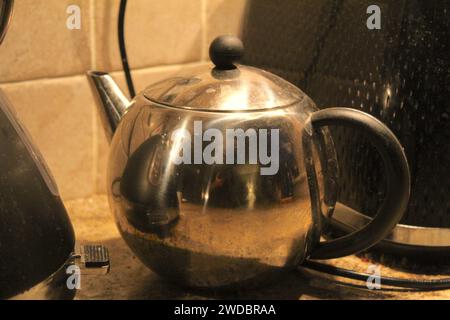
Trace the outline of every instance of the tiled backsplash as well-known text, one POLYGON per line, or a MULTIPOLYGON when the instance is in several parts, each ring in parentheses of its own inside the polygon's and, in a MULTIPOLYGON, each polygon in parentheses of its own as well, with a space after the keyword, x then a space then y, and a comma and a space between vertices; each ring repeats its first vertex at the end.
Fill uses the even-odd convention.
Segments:
MULTIPOLYGON (((119 0, 17 0, 15 4, 14 16, 8 34, 0 49, 0 87, 7 95, 15 107, 19 117, 25 125, 45 158, 57 181, 64 200, 105 192, 104 185, 108 147, 85 73, 88 70, 94 69, 111 72, 122 88, 127 92, 121 67, 117 41, 117 16, 119 0), (76 4, 81 10, 81 29, 70 30, 65 26, 69 15, 66 8, 76 4)), ((246 6, 247 0, 128 0, 126 20, 126 38, 130 63, 136 88, 140 91, 145 85, 206 61, 209 43, 215 36, 226 33, 239 34, 246 6)))

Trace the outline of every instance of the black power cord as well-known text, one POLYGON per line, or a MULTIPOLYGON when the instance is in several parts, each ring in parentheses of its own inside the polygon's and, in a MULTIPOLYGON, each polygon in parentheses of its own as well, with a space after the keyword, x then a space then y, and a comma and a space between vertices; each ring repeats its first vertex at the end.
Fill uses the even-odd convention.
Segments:
MULTIPOLYGON (((384 277, 380 277, 381 284, 396 287, 425 290, 435 290, 450 289, 450 278, 446 278, 433 280, 415 280, 396 278, 384 277)), ((128 62, 124 34, 124 25, 127 0, 121 0, 120 5, 118 21, 118 33, 119 45, 123 68, 125 75, 127 84, 131 98, 135 98, 135 91, 128 62)), ((360 281, 366 281, 371 275, 341 268, 336 267, 315 261, 307 260, 302 264, 302 267, 326 274, 343 277, 360 281)))
POLYGON ((135 97, 135 91, 133 82, 129 67, 126 49, 124 31, 125 15, 127 3, 127 0, 121 0, 120 5, 118 19, 118 36, 119 46, 122 63, 130 96, 131 99, 135 97))
MULTIPOLYGON (((424 290, 437 290, 450 289, 450 278, 446 278, 429 280, 416 280, 397 278, 386 277, 380 276, 380 281, 382 285, 404 288, 424 290)), ((300 266, 302 267, 319 272, 365 282, 368 279, 374 275, 361 273, 350 270, 337 267, 315 261, 307 260, 300 266)))

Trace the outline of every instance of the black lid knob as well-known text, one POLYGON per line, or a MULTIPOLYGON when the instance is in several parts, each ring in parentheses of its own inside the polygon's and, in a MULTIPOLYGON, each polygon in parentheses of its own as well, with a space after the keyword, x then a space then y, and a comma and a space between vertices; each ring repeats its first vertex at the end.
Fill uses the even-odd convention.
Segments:
POLYGON ((217 69, 226 70, 232 69, 236 68, 233 63, 239 61, 242 57, 244 53, 244 47, 242 41, 237 37, 229 35, 224 35, 216 38, 211 44, 209 50, 210 59, 215 65, 217 69))

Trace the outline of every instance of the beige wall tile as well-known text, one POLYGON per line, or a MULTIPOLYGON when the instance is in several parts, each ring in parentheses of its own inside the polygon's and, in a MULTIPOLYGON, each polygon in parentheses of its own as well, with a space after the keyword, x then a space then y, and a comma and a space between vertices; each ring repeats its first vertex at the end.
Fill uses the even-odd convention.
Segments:
MULTIPOLYGON (((87 79, 84 75, 86 70, 93 69, 112 71, 121 88, 128 94, 121 67, 117 42, 117 14, 120 0, 16 0, 15 5, 15 15, 6 39, 0 49, 0 88, 4 90, 15 106, 19 115, 40 149, 56 179, 63 198, 68 199, 87 196, 95 192, 105 192, 105 178, 107 158, 109 149, 87 79), (72 4, 79 5, 81 9, 82 30, 70 30, 66 29, 67 7, 72 4)), ((133 0, 128 2, 126 21, 126 38, 130 63, 134 69, 133 76, 137 92, 149 84, 199 65, 199 61, 207 57, 204 51, 215 36, 226 33, 239 34, 247 0, 133 0)))
MULTIPOLYGON (((137 92, 141 91, 150 84, 172 76, 180 72, 189 72, 189 70, 197 67, 205 63, 191 63, 193 64, 177 65, 144 69, 133 71, 132 75, 135 86, 137 92)), ((98 131, 98 145, 96 179, 97 193, 105 193, 106 189, 106 178, 107 162, 109 154, 109 146, 101 124, 100 118, 97 115, 98 131)), ((111 75, 117 82, 119 86, 128 97, 128 91, 126 85, 125 78, 122 72, 116 72, 111 75)))
POLYGON ((230 34, 240 36, 248 4, 250 0, 206 0, 206 43, 204 47, 204 57, 208 58, 208 53, 207 51, 212 40, 219 35, 230 34))
POLYGON ((0 87, 6 94, 16 110, 19 118, 26 127, 43 155, 55 178, 62 196, 64 200, 91 195, 94 191, 94 162, 93 155, 94 151, 93 136, 94 105, 91 99, 90 90, 87 80, 84 76, 78 76, 60 79, 42 80, 3 85, 0 87))
POLYGON ((11 25, 5 40, 0 49, 0 83, 29 79, 80 74, 90 67, 89 30, 89 13, 90 7, 89 0, 19 0, 15 2, 14 14, 11 25), (81 30, 69 30, 66 26, 66 21, 69 16, 66 12, 68 6, 73 4, 79 6, 81 10, 81 30))
MULTIPOLYGON (((125 36, 128 51, 129 61, 132 68, 142 68, 160 65, 191 62, 200 60, 202 39, 201 24, 201 0, 134 0, 127 3, 125 36)), ((95 6, 96 68, 100 70, 112 71, 121 69, 120 56, 117 41, 117 14, 119 6, 119 0, 95 1, 95 6)))

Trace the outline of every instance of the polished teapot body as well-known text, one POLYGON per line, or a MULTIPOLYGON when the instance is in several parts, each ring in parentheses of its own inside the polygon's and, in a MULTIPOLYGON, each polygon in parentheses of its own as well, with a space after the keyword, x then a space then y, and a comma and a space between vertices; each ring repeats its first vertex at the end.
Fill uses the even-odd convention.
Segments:
POLYGON ((197 287, 222 287, 257 279, 281 268, 293 268, 309 257, 323 259, 336 257, 360 251, 382 239, 400 219, 409 191, 407 166, 401 149, 390 131, 378 121, 362 112, 341 108, 319 111, 311 99, 297 87, 274 75, 259 69, 235 64, 231 60, 240 54, 241 42, 232 37, 220 37, 211 44, 210 55, 215 65, 203 66, 188 75, 180 75, 149 86, 129 103, 108 74, 90 71, 89 76, 101 102, 102 118, 111 141, 107 180, 110 205, 122 236, 139 258, 154 271, 175 282, 197 287), (337 164, 332 141, 325 126, 333 124, 347 125, 372 135, 392 177, 391 184, 397 186, 374 222, 353 235, 327 243, 320 242, 322 214, 331 215, 336 201, 337 164))
MULTIPOLYGON (((312 101, 299 103, 282 108, 241 112, 213 110, 194 111, 181 108, 172 108, 151 102, 142 97, 136 99, 135 104, 121 121, 112 140, 108 172, 108 187, 111 205, 121 234, 134 251, 154 270, 172 279, 178 279, 195 286, 218 286, 245 280, 274 267, 294 266, 305 257, 314 237, 314 215, 311 209, 306 172, 303 162, 301 135, 305 121, 316 109, 312 101), (257 129, 278 129, 279 133, 280 158, 277 173, 270 175, 261 175, 264 164, 227 164, 218 157, 220 163, 206 164, 203 159, 196 165, 192 156, 191 163, 174 164, 172 158, 177 151, 177 139, 171 139, 181 127, 192 134, 192 152, 196 149, 194 127, 200 123, 204 133, 210 128, 217 130, 226 138, 226 129, 237 128, 245 131, 257 129)), ((209 144, 202 141, 202 154, 209 144)), ((227 142, 223 141, 223 153, 225 158, 227 142)), ((243 151, 250 151, 249 140, 243 151)), ((237 140, 234 148, 237 152, 237 140)))

